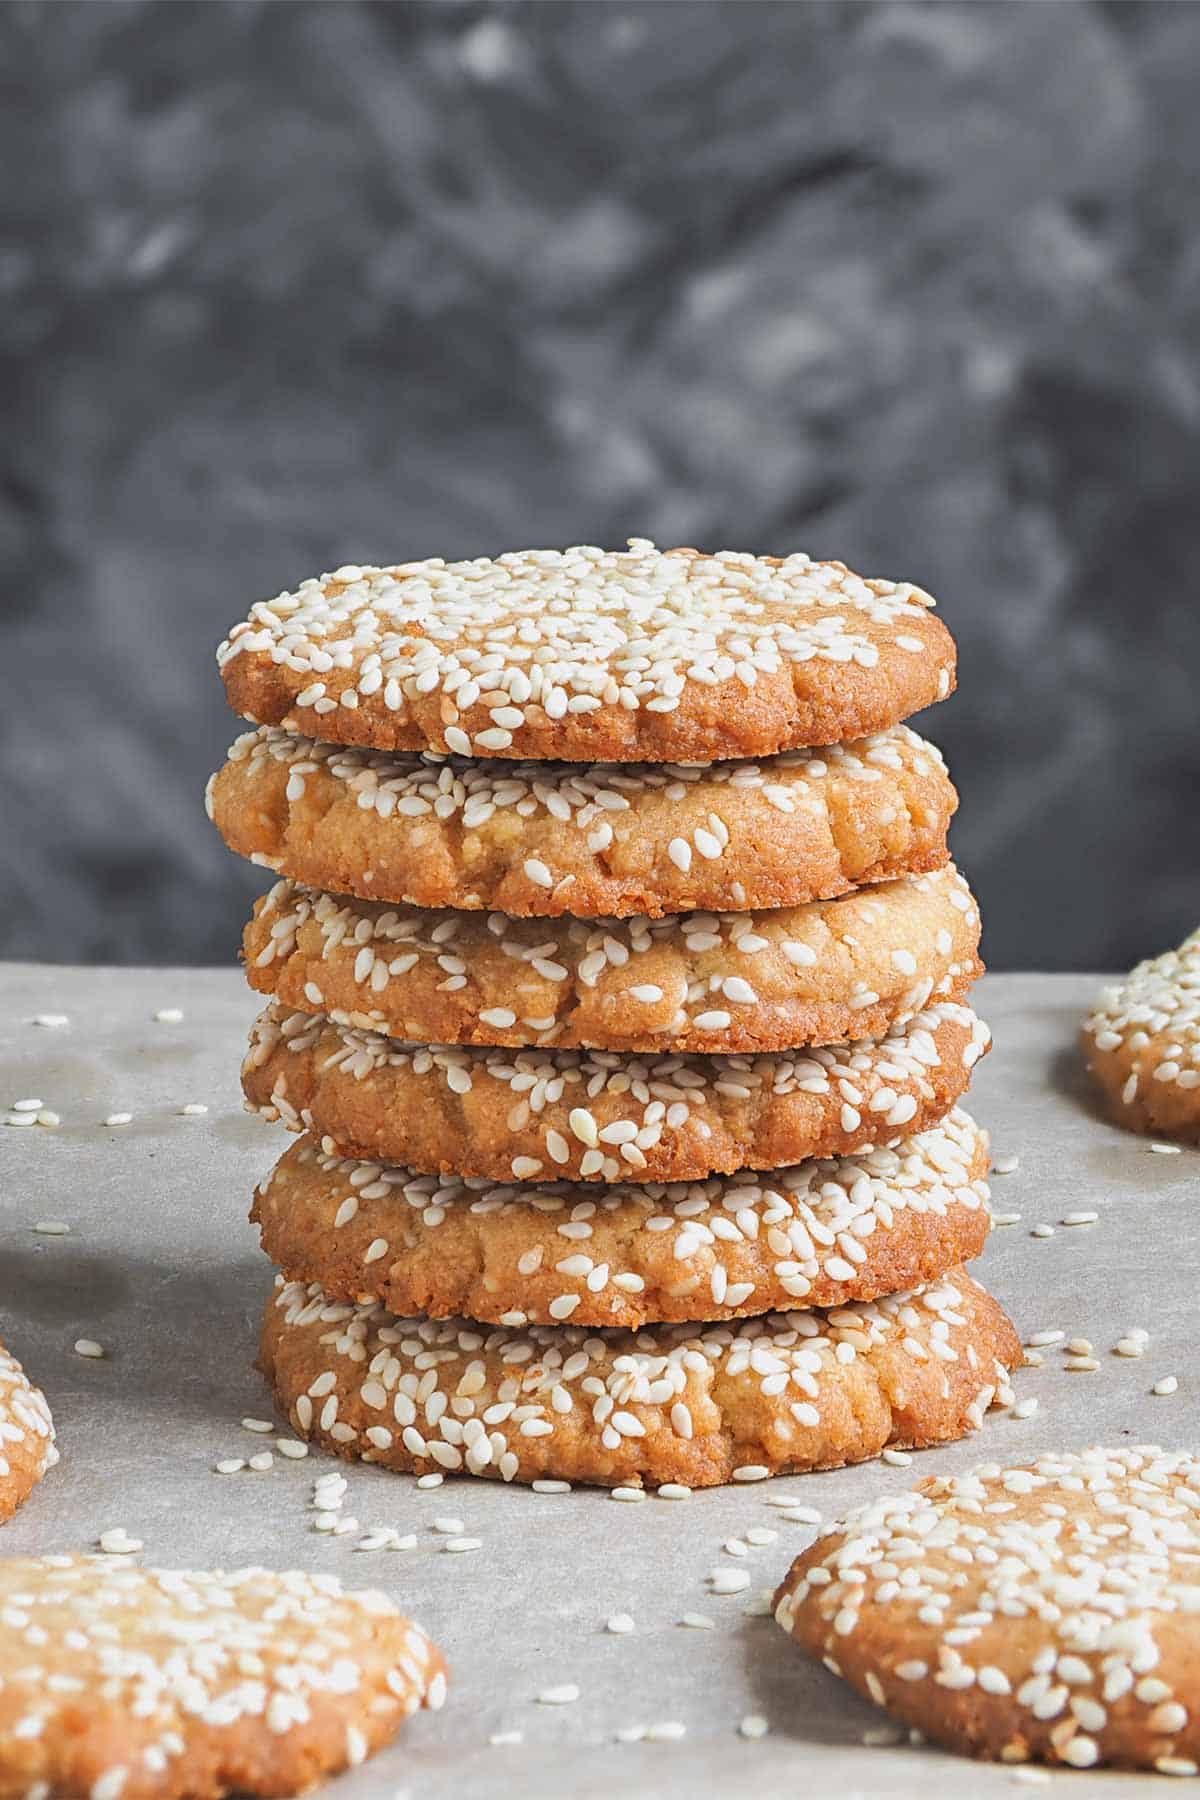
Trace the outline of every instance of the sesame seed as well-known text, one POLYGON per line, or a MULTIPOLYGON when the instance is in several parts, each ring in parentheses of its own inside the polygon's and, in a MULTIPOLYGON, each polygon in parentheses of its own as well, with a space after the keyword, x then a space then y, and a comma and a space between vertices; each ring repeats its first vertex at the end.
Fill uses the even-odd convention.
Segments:
POLYGON ((537 1704, 552 1706, 571 1704, 580 1698, 580 1689, 576 1684, 565 1683, 546 1688, 536 1695, 537 1704))
POLYGON ((1020 1157, 1011 1153, 994 1157, 991 1166, 991 1172, 996 1175, 1006 1175, 1016 1172, 1020 1165, 1020 1157))
POLYGON ((76 1354, 84 1359, 99 1359, 105 1356, 106 1352, 102 1345, 96 1341, 86 1338, 81 1338, 76 1340, 73 1347, 76 1354))
POLYGON ((716 1622, 708 1616, 694 1612, 687 1612, 678 1621, 679 1626, 686 1628, 709 1631, 717 1629, 716 1622))
POLYGON ((1151 1152, 1162 1155, 1176 1155, 1181 1153, 1181 1146, 1162 1142, 1152 1142, 1149 1147, 1151 1152))
POLYGON ((46 1219, 35 1222, 31 1229, 37 1234, 51 1236, 64 1236, 70 1234, 71 1228, 69 1224, 59 1220, 46 1219))
POLYGON ((155 1011, 153 1017, 155 1022, 174 1024, 182 1022, 185 1016, 181 1008, 175 1007, 167 1007, 155 1011))
POLYGON ((132 1112, 114 1112, 107 1116, 102 1122, 105 1127, 118 1127, 130 1124, 133 1118, 132 1112))
POLYGON ((122 1526, 103 1531, 98 1538, 99 1549, 106 1554, 124 1555, 135 1554, 145 1548, 142 1540, 131 1537, 122 1526))
POLYGON ((1151 1390, 1152 1394, 1156 1396, 1171 1396, 1178 1390, 1178 1379, 1173 1375, 1168 1375, 1155 1382, 1151 1390))
POLYGON ((766 1718, 758 1714, 747 1714, 742 1717, 738 1726, 739 1733, 744 1739, 757 1740, 767 1735, 769 1728, 766 1718))
POLYGON ((635 1623, 631 1615, 627 1613, 617 1613, 608 1617, 605 1624, 605 1630, 611 1634, 622 1635, 633 1633, 635 1629, 635 1623))

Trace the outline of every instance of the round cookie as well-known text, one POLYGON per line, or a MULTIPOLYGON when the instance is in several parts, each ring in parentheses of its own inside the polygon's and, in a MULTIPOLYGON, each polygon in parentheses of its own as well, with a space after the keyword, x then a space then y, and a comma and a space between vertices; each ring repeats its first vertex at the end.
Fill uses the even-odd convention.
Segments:
POLYGON ((230 1574, 147 1570, 118 1558, 52 1555, 0 1562, 0 1795, 57 1795, 69 1800, 210 1800, 232 1793, 286 1795, 309 1789, 324 1776, 356 1764, 388 1741, 418 1705, 440 1706, 445 1694, 445 1669, 436 1647, 381 1592, 345 1592, 335 1577, 249 1568, 230 1574))
POLYGON ((1022 1358, 1015 1329, 996 1301, 960 1269, 934 1287, 832 1312, 799 1311, 723 1326, 664 1326, 631 1332, 587 1332, 569 1327, 487 1330, 465 1319, 398 1318, 375 1307, 332 1303, 317 1285, 281 1284, 266 1311, 260 1362, 295 1430, 340 1455, 417 1473, 444 1470, 525 1482, 550 1477, 604 1486, 680 1483, 696 1488, 866 1460, 890 1446, 920 1446, 952 1440, 979 1426, 990 1404, 1012 1400, 1006 1372, 1022 1358))
POLYGON ((272 1005, 255 1022, 241 1080, 249 1106, 269 1119, 329 1137, 345 1154, 501 1181, 542 1179, 686 1181, 747 1168, 764 1169, 896 1143, 937 1123, 966 1091, 974 1064, 990 1045, 989 1029, 967 1007, 945 1004, 926 1010, 885 1038, 764 1056, 635 1058, 617 1053, 415 1046, 272 1005))
POLYGON ((348 566, 253 607, 217 650, 230 704, 248 718, 329 741, 381 748, 592 761, 712 761, 842 741, 890 726, 950 693, 956 676, 954 643, 920 588, 856 576, 840 563, 678 549, 662 553, 646 540, 632 539, 627 550, 524 551, 459 563, 437 558, 380 568, 348 566))
POLYGON ((1173 950, 1138 964, 1124 981, 1104 989, 1099 1005, 1083 1026, 1082 1042, 1089 1068, 1117 1122, 1139 1132, 1200 1143, 1200 929, 1173 950))
POLYGON ((0 1344, 0 1523, 10 1518, 45 1473, 60 1460, 49 1408, 42 1392, 31 1384, 20 1365, 4 1346, 0 1344))
POLYGON ((1011 1468, 994 1462, 968 1475, 929 1478, 917 1488, 857 1508, 799 1557, 776 1595, 776 1618, 808 1651, 899 1720, 954 1750, 1014 1763, 1038 1760, 1084 1769, 1107 1764, 1188 1776, 1200 1773, 1200 1709, 1196 1706, 1200 1599, 1200 1459, 1145 1446, 1047 1455, 1011 1468))
POLYGON ((282 880, 258 902, 242 940, 246 974, 251 986, 291 1007, 416 1043, 530 1045, 646 1052, 753 1052, 882 1036, 936 1000, 962 1000, 981 971, 979 911, 962 875, 948 865, 928 874, 906 876, 825 901, 761 912, 671 914, 662 919, 533 920, 382 904, 339 897, 282 880))
POLYGON ((811 1161, 764 1175, 742 1174, 690 1183, 598 1186, 565 1182, 501 1184, 353 1161, 305 1137, 288 1150, 255 1194, 253 1210, 267 1255, 292 1279, 319 1281, 331 1298, 377 1301, 398 1313, 463 1316, 508 1326, 569 1321, 576 1325, 640 1327, 648 1322, 729 1318, 803 1305, 835 1306, 928 1282, 981 1251, 989 1229, 986 1135, 964 1113, 954 1111, 937 1129, 857 1157, 811 1161))
POLYGON ((819 752, 798 751, 761 763, 719 763, 706 767, 449 761, 336 747, 267 727, 239 738, 207 790, 209 812, 230 849, 311 886, 376 899, 541 917, 652 914, 719 908, 738 910, 799 904, 947 862, 946 830, 958 800, 939 751, 902 725, 886 733, 819 752))

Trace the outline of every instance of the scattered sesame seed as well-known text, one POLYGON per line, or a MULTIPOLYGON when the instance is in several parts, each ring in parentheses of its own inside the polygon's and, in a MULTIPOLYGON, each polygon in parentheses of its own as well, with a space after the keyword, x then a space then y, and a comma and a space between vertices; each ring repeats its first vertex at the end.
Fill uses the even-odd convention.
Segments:
POLYGON ((613 1500, 628 1503, 640 1503, 646 1499, 647 1495, 645 1489, 623 1486, 611 1488, 608 1496, 613 1500))
POLYGON ((73 1347, 76 1354, 85 1359, 102 1359, 106 1354, 104 1347, 97 1341, 85 1338, 76 1339, 73 1347))
POLYGON ((618 1613, 610 1616, 606 1621, 605 1630, 613 1635, 625 1635, 635 1632, 635 1623, 631 1615, 627 1613, 618 1613))
POLYGON ((250 1432, 264 1435, 272 1433, 276 1428, 271 1421, 252 1417, 242 1417, 241 1422, 242 1428, 250 1432))
POLYGON ((31 1229, 37 1234, 51 1236, 62 1236, 69 1235, 72 1227, 64 1221, 47 1219, 35 1222, 31 1229))
POLYGON ((1080 1336, 1076 1336, 1067 1340, 1065 1346, 1066 1351, 1072 1355, 1087 1356, 1093 1354, 1094 1346, 1090 1339, 1080 1336))
POLYGON ((462 1536, 458 1537, 447 1537, 442 1546, 443 1553, 454 1554, 472 1552, 478 1550, 482 1547, 483 1540, 477 1537, 462 1536))
POLYGON ((305 1442, 298 1440, 279 1438, 276 1442, 276 1450, 288 1460, 303 1460, 309 1455, 309 1445, 305 1442))
POLYGON ((1149 1147, 1151 1152, 1162 1155, 1176 1155, 1181 1153, 1181 1146, 1169 1143, 1156 1141, 1151 1143, 1149 1147))
POLYGON ((1150 1392, 1155 1396, 1163 1397, 1173 1395, 1178 1389, 1178 1378, 1173 1375, 1168 1375, 1155 1382, 1150 1392))
POLYGON ((1080 1226, 1093 1224, 1099 1220, 1099 1213, 1094 1210, 1082 1210, 1070 1213, 1064 1216, 1061 1221, 1062 1226, 1080 1226))
POLYGON ((557 1706, 574 1703, 580 1696, 580 1689, 576 1684, 564 1683, 542 1690, 536 1697, 536 1702, 541 1705, 557 1706))
POLYGON ((996 1175, 1006 1175, 1016 1172, 1020 1165, 1020 1157, 1012 1153, 999 1156, 993 1158, 991 1166, 991 1172, 996 1175))
POLYGON ((693 1491, 691 1487, 681 1483, 665 1483, 660 1485, 656 1492, 656 1498, 672 1501, 683 1500, 691 1497, 693 1491))
POLYGON ((1049 1238, 1055 1235, 1053 1227, 1047 1224, 1038 1224, 1031 1228, 1030 1236, 1041 1239, 1049 1238))
POLYGON ((210 1110, 207 1104, 196 1102, 189 1102, 178 1108, 179 1116, 190 1117, 199 1117, 206 1116, 210 1110))
POLYGON ((746 1714, 740 1721, 738 1727, 739 1734, 744 1738, 752 1740, 757 1740, 767 1735, 769 1728, 766 1718, 758 1714, 746 1714))
POLYGON ((144 1548, 143 1540, 131 1537, 122 1526, 105 1530, 100 1535, 98 1541, 100 1550, 107 1554, 123 1555, 136 1554, 144 1548))
POLYGON ((678 1621, 679 1626, 690 1629, 707 1630, 717 1630, 716 1621, 709 1616, 693 1612, 687 1612, 678 1621))
POLYGON ((181 1008, 175 1007, 169 1007, 156 1010, 153 1016, 155 1022, 174 1024, 182 1022, 185 1016, 181 1008))
POLYGON ((454 1517, 439 1517, 432 1521, 432 1530, 438 1533, 449 1536, 461 1536, 465 1530, 465 1525, 461 1519, 454 1517))
POLYGON ((233 1457, 220 1460, 215 1465, 215 1472, 224 1475, 239 1473, 246 1468, 246 1462, 244 1458, 233 1457))
POLYGON ((995 1227, 1000 1228, 1016 1225, 1021 1222, 1022 1214, 1015 1212, 993 1213, 992 1222, 995 1227))
POLYGON ((248 1460, 248 1467, 255 1472, 266 1472, 274 1467, 274 1457, 272 1452, 264 1451, 251 1456, 248 1460))
POLYGON ((751 1586, 751 1577, 747 1571, 735 1568, 716 1568, 710 1571, 709 1580, 711 1591, 716 1595, 727 1596, 746 1591, 751 1586))
POLYGON ((69 1015, 62 1013, 43 1013, 34 1016, 26 1022, 34 1026, 51 1029, 57 1029, 65 1027, 69 1024, 69 1015))
POLYGON ((420 1489, 427 1489, 441 1486, 445 1478, 440 1472, 431 1472, 418 1477, 415 1484, 420 1489))
POLYGON ((500 1747, 518 1745, 524 1742, 524 1735, 522 1731, 515 1729, 499 1731, 490 1734, 488 1740, 489 1745, 493 1747, 500 1747))
POLYGON ((1040 1330, 1030 1335, 1026 1341, 1029 1346, 1040 1348, 1047 1347, 1063 1342, 1065 1338, 1065 1332, 1061 1330, 1050 1329, 1040 1330))
POLYGON ((105 1127, 116 1127, 128 1125, 132 1122, 133 1114, 129 1112, 114 1112, 105 1117, 102 1122, 105 1127))
POLYGON ((1021 1399, 1015 1403, 1011 1409, 1012 1418, 1023 1420, 1034 1415, 1038 1409, 1040 1403, 1036 1397, 1030 1396, 1021 1399))

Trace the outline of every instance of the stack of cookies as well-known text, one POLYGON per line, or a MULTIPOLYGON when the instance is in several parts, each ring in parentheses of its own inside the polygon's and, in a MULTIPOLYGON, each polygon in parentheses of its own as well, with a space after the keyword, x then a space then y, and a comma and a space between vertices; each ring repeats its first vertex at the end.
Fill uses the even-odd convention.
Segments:
POLYGON ((901 722, 953 688, 954 646, 925 593, 806 558, 668 551, 635 539, 623 553, 586 547, 365 569, 350 566, 254 607, 218 653, 232 706, 254 723, 210 785, 209 811, 230 847, 283 877, 256 908, 243 942, 248 978, 270 1001, 255 1027, 242 1078, 250 1107, 300 1132, 254 1198, 265 1250, 283 1270, 263 1326, 262 1363, 296 1429, 342 1454, 412 1471, 457 1470, 507 1480, 706 1485, 858 1460, 892 1447, 947 1441, 978 1425, 1021 1355, 1011 1321, 964 1270, 989 1230, 986 1136, 958 1106, 989 1035, 965 1002, 980 967, 978 910, 945 845, 956 797, 939 752, 901 722))

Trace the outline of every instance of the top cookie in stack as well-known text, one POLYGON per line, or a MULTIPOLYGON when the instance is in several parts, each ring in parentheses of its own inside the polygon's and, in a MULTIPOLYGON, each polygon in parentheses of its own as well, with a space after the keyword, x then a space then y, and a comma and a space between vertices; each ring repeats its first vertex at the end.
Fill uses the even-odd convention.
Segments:
MULTIPOLYGON (((255 722, 210 786, 209 808, 229 846, 284 877, 256 909, 243 944, 250 983, 273 998, 256 1027, 243 1077, 249 1104, 312 1136, 282 1160, 255 1202, 267 1250, 309 1288, 269 1319, 264 1353, 287 1400, 288 1369, 309 1368, 302 1334, 329 1323, 360 1341, 398 1325, 379 1304, 448 1314, 464 1304, 489 1325, 638 1326, 638 1354, 658 1354, 654 1322, 730 1320, 781 1308, 861 1302, 954 1274, 986 1234, 985 1139, 955 1107, 988 1034, 962 1002, 978 972, 978 911, 945 846, 956 797, 940 754, 902 721, 954 687, 954 645, 920 589, 856 577, 840 563, 670 550, 634 539, 626 552, 576 549, 340 571, 254 608, 218 652, 231 704, 255 722)), ((1009 1347, 1003 1315, 982 1295, 963 1364, 984 1371, 950 1406, 955 1436, 1009 1347)), ((417 1468, 430 1450, 359 1437, 345 1396, 334 1445, 417 1468)), ((881 1447, 828 1440, 770 1452, 770 1466, 809 1466, 881 1447)), ((621 1478, 620 1465, 586 1442, 568 1460, 587 1479, 621 1478)), ((795 1329, 825 1342, 826 1316, 806 1310, 795 1329)), ((543 1336, 508 1361, 554 1363, 543 1336)))

